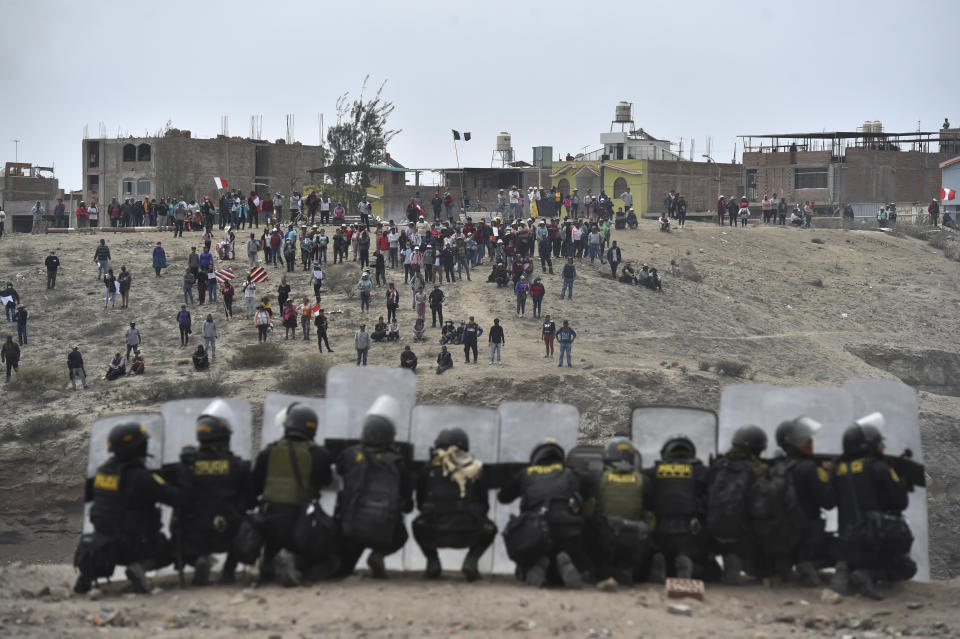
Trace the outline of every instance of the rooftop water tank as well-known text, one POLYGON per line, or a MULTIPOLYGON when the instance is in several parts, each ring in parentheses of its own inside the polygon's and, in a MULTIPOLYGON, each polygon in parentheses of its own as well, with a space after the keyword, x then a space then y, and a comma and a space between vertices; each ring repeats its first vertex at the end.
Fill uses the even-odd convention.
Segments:
POLYGON ((496 151, 510 151, 512 148, 511 139, 511 135, 507 132, 501 132, 497 135, 496 142, 496 151))
POLYGON ((632 122, 632 103, 621 101, 615 106, 615 122, 632 122))
POLYGON ((883 127, 881 121, 875 120, 872 123, 873 132, 874 134, 878 134, 883 132, 883 127))
POLYGON ((865 134, 870 134, 873 132, 873 128, 872 121, 866 120, 868 121, 864 121, 862 128, 862 132, 865 134))

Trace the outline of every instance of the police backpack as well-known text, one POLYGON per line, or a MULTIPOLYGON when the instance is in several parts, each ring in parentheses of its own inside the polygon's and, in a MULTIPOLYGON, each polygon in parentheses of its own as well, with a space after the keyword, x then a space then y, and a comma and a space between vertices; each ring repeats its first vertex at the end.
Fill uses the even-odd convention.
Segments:
POLYGON ((749 528, 749 497, 754 477, 753 464, 746 460, 731 460, 727 458, 720 458, 715 462, 716 466, 708 492, 707 529, 712 536, 719 539, 727 539, 741 537, 749 528))
POLYGON ((795 464, 793 460, 779 460, 768 467, 764 473, 756 478, 751 489, 749 511, 754 531, 759 535, 768 539, 775 539, 780 546, 792 547, 799 539, 805 517, 799 503, 793 478, 792 470, 795 464))
POLYGON ((344 479, 350 493, 340 512, 342 534, 345 538, 360 545, 373 548, 388 547, 392 544, 396 529, 402 520, 399 487, 401 482, 400 471, 396 463, 398 456, 394 453, 362 450, 357 453, 358 459, 344 479))

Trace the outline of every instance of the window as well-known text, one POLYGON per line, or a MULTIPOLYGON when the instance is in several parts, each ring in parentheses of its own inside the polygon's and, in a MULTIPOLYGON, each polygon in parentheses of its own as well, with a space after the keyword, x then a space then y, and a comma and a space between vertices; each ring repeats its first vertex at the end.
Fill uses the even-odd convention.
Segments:
POLYGON ((392 172, 392 184, 395 185, 400 185, 404 183, 401 181, 402 175, 402 173, 398 172, 392 172))
POLYGON ((147 196, 150 195, 151 183, 149 179, 140 178, 137 182, 137 195, 147 196))
POLYGON ((88 141, 87 146, 88 168, 99 168, 99 142, 88 141))
POLYGON ((796 168, 794 171, 794 189, 806 189, 815 188, 824 189, 828 188, 828 172, 826 167, 819 168, 796 168))
POLYGON ((132 144, 127 144, 123 146, 122 153, 122 162, 136 162, 136 152, 137 154, 136 146, 132 144))
POLYGON ((151 162, 151 146, 145 143, 141 143, 137 148, 137 162, 151 162))
POLYGON ((620 177, 615 180, 613 187, 612 197, 619 199, 622 194, 627 190, 628 186, 627 182, 624 178, 620 177))
POLYGON ((132 178, 125 178, 122 182, 122 191, 123 197, 128 197, 133 195, 134 191, 135 180, 132 178))
POLYGON ((557 184, 557 188, 561 193, 563 197, 567 197, 570 192, 570 185, 569 180, 565 179, 560 179, 557 184))

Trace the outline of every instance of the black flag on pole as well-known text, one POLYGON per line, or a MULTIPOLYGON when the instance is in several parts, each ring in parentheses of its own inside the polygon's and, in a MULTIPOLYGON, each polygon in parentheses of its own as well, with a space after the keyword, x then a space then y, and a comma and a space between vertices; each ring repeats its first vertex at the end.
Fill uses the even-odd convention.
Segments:
POLYGON ((464 141, 469 141, 471 138, 471 134, 470 132, 466 132, 462 135, 464 136, 464 141))
POLYGON ((461 139, 460 132, 456 130, 452 130, 454 140, 459 140, 461 139))

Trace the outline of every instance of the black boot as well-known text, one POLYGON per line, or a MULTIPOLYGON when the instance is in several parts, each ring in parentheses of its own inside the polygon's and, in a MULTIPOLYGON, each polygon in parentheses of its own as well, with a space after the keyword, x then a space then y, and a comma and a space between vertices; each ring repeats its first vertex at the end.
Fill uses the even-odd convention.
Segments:
POLYGON ((150 586, 146 577, 146 573, 142 565, 138 564, 129 564, 125 571, 125 574, 132 586, 135 593, 145 594, 150 592, 150 586))
POLYGON ((666 564, 664 554, 658 553, 653 556, 651 563, 648 580, 652 583, 661 584, 665 583, 666 577, 666 564))
POLYGON ((580 574, 569 555, 565 552, 559 552, 556 558, 557 569, 566 588, 573 589, 580 589, 582 586, 582 579, 580 574))
POLYGON ((693 568, 694 568, 692 560, 688 557, 684 555, 678 555, 675 559, 675 565, 676 577, 682 579, 693 579, 693 568))
POLYGON ((847 563, 844 561, 838 561, 836 565, 835 572, 830 582, 830 586, 834 591, 843 596, 848 595, 849 591, 850 575, 847 563))
POLYGON ((874 600, 883 600, 884 598, 876 588, 874 581, 870 573, 865 570, 854 570, 851 575, 850 580, 851 584, 855 586, 862 595, 874 600))
POLYGON ((742 583, 741 576, 742 564, 739 556, 731 554, 725 554, 723 558, 724 569, 723 582, 729 585, 739 585, 742 583))
POLYGON ((545 557, 542 557, 532 566, 526 571, 525 577, 525 581, 527 585, 538 588, 543 586, 546 580, 546 574, 549 567, 549 559, 545 557))
POLYGON ((209 555, 201 555, 196 561, 194 565, 194 572, 192 582, 192 586, 205 586, 209 584, 210 571, 213 565, 213 557, 209 555))
POLYGON ((371 571, 373 577, 377 579, 386 579, 387 575, 384 563, 384 558, 382 554, 372 551, 369 555, 367 561, 368 566, 371 571))
POLYGON ((435 552, 427 556, 427 563, 424 575, 426 579, 439 579, 442 573, 442 567, 438 556, 436 552, 435 552))
POLYGON ((470 553, 469 552, 464 561, 461 569, 469 583, 480 579, 480 574, 478 566, 478 562, 479 556, 470 553))

